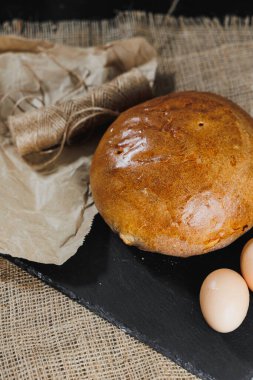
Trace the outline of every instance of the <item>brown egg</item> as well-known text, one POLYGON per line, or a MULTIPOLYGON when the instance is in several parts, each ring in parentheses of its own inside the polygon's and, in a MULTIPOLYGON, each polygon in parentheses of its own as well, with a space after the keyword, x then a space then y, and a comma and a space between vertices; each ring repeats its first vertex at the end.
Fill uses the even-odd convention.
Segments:
POLYGON ((241 255, 241 272, 251 291, 253 291, 253 239, 250 239, 246 244, 243 249, 241 255))
POLYGON ((242 277, 235 271, 228 269, 218 269, 207 276, 202 285, 200 292, 200 304, 201 310, 206 321, 214 330, 224 333, 230 332, 239 327, 245 318, 249 307, 249 291, 246 283, 242 277))

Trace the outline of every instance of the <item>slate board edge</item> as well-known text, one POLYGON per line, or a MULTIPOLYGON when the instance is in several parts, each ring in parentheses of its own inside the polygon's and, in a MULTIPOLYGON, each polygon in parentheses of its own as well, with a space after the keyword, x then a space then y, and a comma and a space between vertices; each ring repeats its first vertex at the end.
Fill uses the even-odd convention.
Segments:
MULTIPOLYGON (((57 283, 52 281, 49 277, 35 270, 25 262, 18 258, 13 257, 4 254, 0 254, 0 256, 6 259, 20 268, 24 270, 32 276, 37 278, 51 287, 55 289, 79 304, 85 307, 89 310, 97 315, 115 326, 125 333, 150 347, 159 353, 166 357, 170 359, 174 362, 194 375, 204 380, 217 380, 209 374, 203 372, 197 368, 193 367, 191 363, 186 363, 169 351, 165 350, 161 347, 155 342, 150 343, 150 342, 146 336, 136 331, 131 330, 116 320, 110 315, 97 305, 92 305, 88 302, 82 298, 77 297, 74 293, 70 291, 66 288, 57 283)), ((247 377, 245 380, 249 380, 247 377)))

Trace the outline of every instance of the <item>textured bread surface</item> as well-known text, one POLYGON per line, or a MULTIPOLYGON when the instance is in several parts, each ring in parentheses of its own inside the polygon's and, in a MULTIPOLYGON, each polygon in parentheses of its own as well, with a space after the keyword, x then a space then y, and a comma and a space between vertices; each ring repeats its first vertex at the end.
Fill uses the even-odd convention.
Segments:
POLYGON ((200 254, 221 248, 229 244, 253 226, 253 120, 247 113, 234 103, 220 96, 209 93, 189 91, 178 93, 174 93, 148 101, 123 112, 108 129, 100 141, 94 156, 91 169, 91 186, 94 200, 99 212, 111 228, 118 233, 124 242, 144 250, 185 257, 200 254))

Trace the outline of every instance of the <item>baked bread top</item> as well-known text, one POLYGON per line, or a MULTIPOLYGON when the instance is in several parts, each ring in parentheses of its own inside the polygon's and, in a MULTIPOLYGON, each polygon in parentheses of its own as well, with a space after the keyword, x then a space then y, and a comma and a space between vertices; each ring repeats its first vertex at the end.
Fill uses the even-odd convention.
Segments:
POLYGON ((104 134, 96 150, 91 167, 91 186, 94 200, 99 212, 112 229, 117 232, 126 244, 138 246, 140 249, 184 257, 200 254, 226 246, 253 226, 253 119, 237 105, 225 98, 211 93, 189 91, 176 93, 153 99, 123 112, 104 134))

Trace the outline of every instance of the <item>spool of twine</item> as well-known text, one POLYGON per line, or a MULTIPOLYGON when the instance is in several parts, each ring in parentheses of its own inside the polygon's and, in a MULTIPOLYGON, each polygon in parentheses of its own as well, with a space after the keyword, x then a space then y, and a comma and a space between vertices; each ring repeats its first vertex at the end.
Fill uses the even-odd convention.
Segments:
POLYGON ((113 80, 93 90, 85 96, 66 101, 49 107, 44 107, 38 110, 29 112, 16 116, 11 116, 8 121, 8 125, 14 142, 20 155, 26 158, 28 155, 36 153, 44 157, 39 164, 33 165, 38 169, 42 169, 57 159, 61 153, 65 144, 70 144, 73 139, 80 134, 84 133, 90 129, 112 121, 123 111, 152 97, 152 90, 146 77, 138 70, 138 69, 134 69, 117 77, 113 80))

